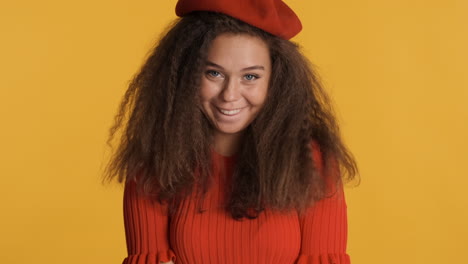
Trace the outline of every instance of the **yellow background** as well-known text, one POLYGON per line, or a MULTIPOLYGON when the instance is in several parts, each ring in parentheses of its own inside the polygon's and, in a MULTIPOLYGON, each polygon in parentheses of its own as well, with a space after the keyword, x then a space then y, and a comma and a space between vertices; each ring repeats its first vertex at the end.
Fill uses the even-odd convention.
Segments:
MULTIPOLYGON (((349 217, 348 251, 354 264, 437 263, 468 263, 467 247, 468 243, 468 157, 466 150, 468 146, 468 51, 468 0, 387 0, 371 1, 289 0, 290 4, 302 19, 304 30, 295 38, 304 48, 304 52, 317 66, 325 85, 334 98, 345 139, 360 164, 362 183, 358 188, 346 188, 349 217)), ((0 113, 1 117, 0 146, 1 189, 0 194, 0 261, 8 264, 27 263, 120 263, 126 254, 121 205, 122 188, 116 184, 107 186, 100 185, 100 177, 108 152, 105 145, 107 132, 127 84, 140 65, 161 31, 174 17, 174 1, 132 1, 84 0, 78 1, 3 1, 0 7, 0 113)))

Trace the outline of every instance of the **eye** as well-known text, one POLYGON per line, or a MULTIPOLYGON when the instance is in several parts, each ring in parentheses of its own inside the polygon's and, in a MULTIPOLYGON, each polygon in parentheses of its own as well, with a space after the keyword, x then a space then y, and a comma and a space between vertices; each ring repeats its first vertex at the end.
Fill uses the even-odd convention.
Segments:
POLYGON ((217 77, 221 76, 220 72, 213 70, 210 70, 206 71, 206 74, 211 77, 217 77))
POLYGON ((258 75, 250 74, 246 74, 244 77, 246 80, 251 81, 258 79, 259 77, 258 75))

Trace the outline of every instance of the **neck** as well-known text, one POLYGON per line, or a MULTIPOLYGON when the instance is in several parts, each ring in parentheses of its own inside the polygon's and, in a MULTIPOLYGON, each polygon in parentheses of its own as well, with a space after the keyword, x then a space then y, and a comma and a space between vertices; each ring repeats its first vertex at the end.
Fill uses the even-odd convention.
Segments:
POLYGON ((238 133, 234 134, 227 134, 216 132, 215 131, 214 138, 214 150, 218 153, 224 156, 231 156, 237 153, 240 148, 241 142, 243 136, 243 132, 238 133))

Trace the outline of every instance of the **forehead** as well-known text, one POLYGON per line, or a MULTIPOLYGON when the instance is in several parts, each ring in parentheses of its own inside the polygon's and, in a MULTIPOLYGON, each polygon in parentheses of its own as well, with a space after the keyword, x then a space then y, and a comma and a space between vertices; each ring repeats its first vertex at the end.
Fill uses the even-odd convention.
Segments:
POLYGON ((207 56, 207 60, 223 66, 242 67, 247 67, 256 64, 261 64, 267 67, 271 66, 269 49, 265 41, 258 37, 252 36, 245 34, 221 34, 213 40, 209 48, 207 56))

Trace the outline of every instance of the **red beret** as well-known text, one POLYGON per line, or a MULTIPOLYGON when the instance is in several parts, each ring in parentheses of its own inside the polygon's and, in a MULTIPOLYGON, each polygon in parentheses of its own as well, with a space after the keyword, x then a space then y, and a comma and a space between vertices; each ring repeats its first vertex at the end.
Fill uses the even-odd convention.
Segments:
POLYGON ((179 0, 176 7, 176 15, 181 17, 193 11, 211 11, 223 13, 238 19, 284 39, 290 39, 302 30, 302 26, 300 20, 291 8, 289 8, 282 0, 179 0))

